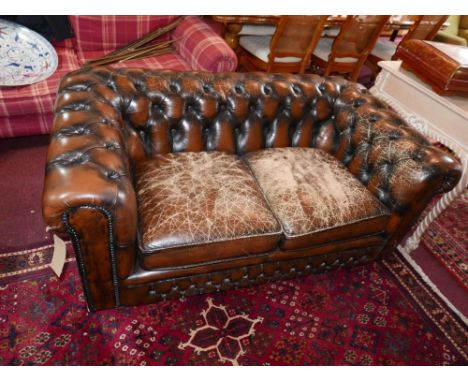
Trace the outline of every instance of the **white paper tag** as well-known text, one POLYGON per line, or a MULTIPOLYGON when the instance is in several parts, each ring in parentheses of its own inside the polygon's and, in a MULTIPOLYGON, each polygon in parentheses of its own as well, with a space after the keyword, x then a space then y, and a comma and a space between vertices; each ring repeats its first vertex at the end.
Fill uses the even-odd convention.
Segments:
POLYGON ((53 234, 54 240, 54 250, 50 266, 59 278, 63 270, 64 265, 66 258, 66 245, 64 241, 57 236, 53 234))

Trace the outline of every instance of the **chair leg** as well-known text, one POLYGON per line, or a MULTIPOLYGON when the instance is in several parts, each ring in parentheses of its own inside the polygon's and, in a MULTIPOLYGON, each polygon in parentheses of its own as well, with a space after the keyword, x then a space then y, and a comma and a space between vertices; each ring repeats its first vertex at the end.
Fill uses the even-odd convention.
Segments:
POLYGON ((239 66, 237 70, 237 71, 242 72, 257 71, 258 69, 252 64, 248 58, 248 56, 243 50, 239 50, 238 53, 238 58, 239 66))
POLYGON ((381 68, 372 61, 368 59, 365 64, 371 71, 371 77, 372 82, 374 82, 381 68))
POLYGON ((356 82, 358 82, 359 76, 364 65, 367 59, 367 54, 366 57, 363 59, 359 59, 354 68, 351 74, 351 81, 356 82))
POLYGON ((359 65, 352 71, 351 76, 351 81, 353 82, 357 82, 359 78, 360 70, 361 72, 362 65, 359 65))

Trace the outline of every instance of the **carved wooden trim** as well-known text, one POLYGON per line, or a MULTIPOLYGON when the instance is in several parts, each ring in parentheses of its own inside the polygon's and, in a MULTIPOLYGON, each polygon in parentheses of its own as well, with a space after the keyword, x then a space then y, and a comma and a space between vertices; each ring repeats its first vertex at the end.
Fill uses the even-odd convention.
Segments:
POLYGON ((403 243, 397 247, 405 256, 418 247, 422 236, 428 227, 452 201, 462 194, 464 190, 468 185, 468 154, 464 149, 453 140, 449 139, 432 128, 430 122, 425 119, 421 116, 412 112, 391 95, 387 93, 383 90, 384 85, 388 78, 392 74, 383 69, 376 79, 374 87, 370 89, 371 93, 394 109, 410 126, 430 139, 441 143, 452 150, 462 162, 462 175, 461 179, 455 188, 450 192, 445 194, 418 225, 412 235, 403 243))

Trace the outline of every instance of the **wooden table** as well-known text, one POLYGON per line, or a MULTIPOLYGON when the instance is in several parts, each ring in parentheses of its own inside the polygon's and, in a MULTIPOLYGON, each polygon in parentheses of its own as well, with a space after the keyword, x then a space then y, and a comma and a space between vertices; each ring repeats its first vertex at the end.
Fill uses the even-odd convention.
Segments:
POLYGON ((405 242, 400 244, 398 248, 407 257, 410 252, 417 248, 424 232, 432 221, 456 198, 461 195, 468 185, 468 97, 446 97, 436 94, 429 85, 423 82, 412 73, 401 68, 401 61, 383 61, 378 64, 382 69, 376 80, 374 87, 370 89, 371 93, 386 102, 397 111, 408 124, 424 135, 443 144, 454 152, 462 162, 462 178, 454 189, 442 197, 416 228, 414 232, 405 242))
MULTIPOLYGON (((275 25, 279 22, 280 16, 276 15, 215 15, 211 16, 214 21, 224 24, 226 27, 226 31, 224 39, 233 50, 237 50, 239 47, 239 34, 244 24, 263 25, 275 25)), ((389 19, 389 20, 385 26, 393 31, 389 39, 394 41, 398 35, 399 30, 407 30, 413 25, 414 21, 408 20, 389 19)), ((346 17, 345 15, 335 15, 328 18, 326 27, 340 26, 345 21, 346 17)))
POLYGON ((263 15, 259 16, 253 15, 246 15, 242 16, 238 15, 229 15, 227 16, 215 15, 211 17, 214 21, 222 23, 226 26, 226 30, 224 38, 228 45, 235 51, 239 49, 239 32, 241 31, 243 24, 266 25, 275 25, 279 22, 280 16, 268 15, 263 15))

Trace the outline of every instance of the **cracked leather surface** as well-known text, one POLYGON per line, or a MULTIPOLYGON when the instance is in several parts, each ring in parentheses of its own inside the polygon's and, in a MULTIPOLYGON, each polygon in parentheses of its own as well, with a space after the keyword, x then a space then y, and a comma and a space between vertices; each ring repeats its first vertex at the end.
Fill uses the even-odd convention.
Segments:
MULTIPOLYGON (((260 245, 264 251, 274 248, 281 235, 281 227, 269 209, 263 196, 247 167, 239 158, 233 155, 219 152, 186 153, 157 155, 154 159, 143 162, 137 166, 136 187, 140 233, 140 247, 145 254, 159 250, 176 249, 182 247, 182 252, 190 257, 185 247, 224 242, 224 251, 231 252, 225 242, 234 240, 229 246, 234 246, 239 255, 244 255, 260 245)), ((212 252, 207 246, 205 258, 214 257, 212 252)), ((204 257, 197 260, 203 261, 204 257)))
POLYGON ((284 233, 288 238, 343 226, 366 219, 387 215, 387 209, 339 162, 333 157, 320 149, 308 148, 278 148, 249 153, 245 157, 266 197, 274 213, 282 225, 284 233))
MULTIPOLYGON (((70 216, 70 223, 79 236, 83 262, 83 282, 88 284, 95 309, 114 306, 113 296, 119 289, 111 261, 113 255, 119 279, 135 276, 137 265, 152 267, 163 264, 167 267, 181 265, 180 273, 194 263, 208 261, 203 267, 205 274, 200 280, 212 276, 210 269, 226 256, 236 257, 238 271, 251 260, 252 256, 241 257, 246 246, 253 253, 262 249, 268 254, 282 256, 294 268, 298 251, 281 251, 300 247, 309 252, 312 236, 317 248, 332 245, 326 256, 331 260, 345 240, 364 239, 355 248, 368 248, 370 239, 376 246, 372 257, 390 253, 407 232, 436 193, 450 191, 460 179, 462 167, 457 159, 433 146, 422 136, 410 128, 397 114, 359 85, 339 78, 308 75, 253 73, 215 73, 159 71, 98 67, 82 69, 64 76, 58 90, 54 121, 48 153, 43 199, 43 214, 47 225, 54 231, 60 233, 65 231, 63 216, 73 208, 79 209, 70 216), (213 151, 242 155, 258 150, 281 147, 314 147, 326 151, 344 165, 392 214, 388 223, 382 218, 372 218, 372 225, 366 220, 297 237, 293 246, 290 240, 278 244, 275 235, 254 236, 240 244, 235 240, 195 245, 184 251, 179 247, 157 251, 159 256, 141 256, 137 241, 143 223, 137 205, 135 190, 136 168, 162 154, 213 151), (101 213, 83 209, 84 204, 107 209, 112 218, 107 219, 101 213), (382 250, 375 237, 381 226, 385 226, 385 235, 379 236, 386 244, 382 250), (369 239, 369 225, 376 232, 369 239)), ((133 289, 128 304, 142 303, 144 297, 133 289)), ((174 287, 183 288, 184 280, 173 278, 174 287)), ((156 217, 159 211, 154 209, 144 213, 156 217)), ((141 279, 140 283, 151 286, 151 281, 141 279)), ((256 279, 250 270, 247 278, 256 279)))

